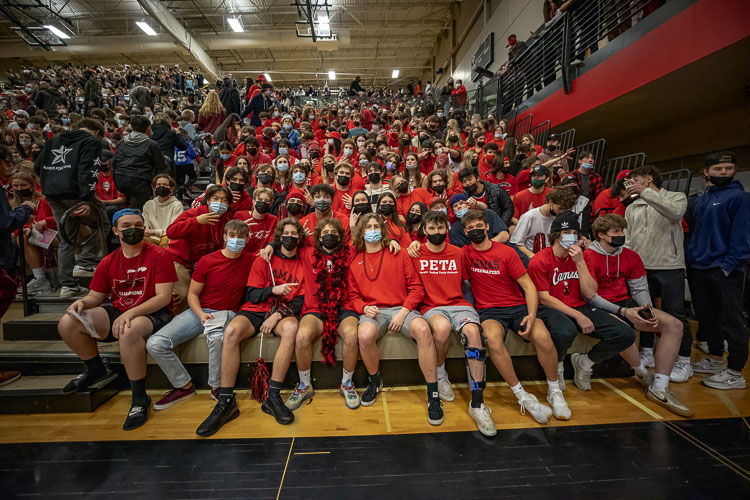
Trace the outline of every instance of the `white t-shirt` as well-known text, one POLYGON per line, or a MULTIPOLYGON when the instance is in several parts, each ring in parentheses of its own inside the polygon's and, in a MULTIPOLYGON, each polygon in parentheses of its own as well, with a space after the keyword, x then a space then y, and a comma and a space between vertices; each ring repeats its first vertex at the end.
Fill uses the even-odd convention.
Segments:
POLYGON ((549 246, 548 234, 549 234, 554 217, 543 215, 541 211, 542 206, 528 211, 520 216, 517 226, 510 239, 510 243, 517 246, 521 245, 525 246, 528 250, 535 253, 549 246), (535 250, 535 241, 538 240, 537 248, 535 250))

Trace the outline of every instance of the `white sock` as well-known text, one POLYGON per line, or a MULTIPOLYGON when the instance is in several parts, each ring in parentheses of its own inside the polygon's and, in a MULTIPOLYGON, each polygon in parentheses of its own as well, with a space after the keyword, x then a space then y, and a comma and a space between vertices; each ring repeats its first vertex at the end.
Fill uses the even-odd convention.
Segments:
POLYGON ((670 379, 669 375, 661 374, 658 373, 654 375, 654 380, 652 386, 652 390, 656 392, 661 392, 666 390, 670 379))
POLYGON ((560 391, 559 381, 551 381, 547 380, 548 388, 548 394, 552 394, 555 391, 560 391))
POLYGON ((649 348, 643 347, 645 348, 641 348, 641 353, 644 354, 648 354, 653 355, 654 348, 649 348))
POLYGON ((677 361, 680 362, 689 364, 691 363, 691 359, 690 357, 680 356, 678 355, 677 361))
POLYGON ((512 391, 519 401, 526 395, 526 392, 523 387, 521 383, 520 382, 516 385, 510 387, 512 391))
POLYGON ((304 389, 306 387, 311 385, 311 382, 310 377, 311 371, 309 368, 308 370, 301 371, 303 370, 298 370, 300 380, 299 387, 300 389, 304 389))
POLYGON ((559 372, 563 372, 564 370, 564 363, 563 361, 559 361, 557 365, 557 371, 559 372))
POLYGON ((581 359, 581 363, 583 368, 588 371, 591 371, 595 363, 589 358, 588 354, 585 354, 581 359))
POLYGON ((43 268, 35 268, 31 270, 35 279, 42 281, 47 279, 46 278, 43 268))
POLYGON ((645 375, 649 372, 647 370, 645 367, 642 362, 639 365, 639 366, 632 367, 636 374, 645 375))
POLYGON ((443 363, 443 364, 437 367, 437 377, 438 379, 442 378, 447 379, 448 375, 445 369, 445 363, 443 363))
POLYGON ((352 380, 353 376, 353 372, 350 372, 343 368, 342 385, 348 387, 353 385, 352 380))

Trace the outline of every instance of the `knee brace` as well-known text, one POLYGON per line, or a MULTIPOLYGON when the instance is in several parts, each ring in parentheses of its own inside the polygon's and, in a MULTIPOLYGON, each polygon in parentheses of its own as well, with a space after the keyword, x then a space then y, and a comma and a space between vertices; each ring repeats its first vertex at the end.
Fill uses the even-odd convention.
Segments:
POLYGON ((486 338, 483 332, 481 325, 479 325, 480 336, 482 348, 470 347, 468 345, 468 339, 465 334, 461 331, 458 332, 465 352, 465 361, 467 373, 467 379, 470 390, 483 390, 486 386, 486 367, 485 363, 486 355, 486 338), (483 365, 483 373, 481 381, 474 380, 469 365, 469 360, 481 361, 483 365))

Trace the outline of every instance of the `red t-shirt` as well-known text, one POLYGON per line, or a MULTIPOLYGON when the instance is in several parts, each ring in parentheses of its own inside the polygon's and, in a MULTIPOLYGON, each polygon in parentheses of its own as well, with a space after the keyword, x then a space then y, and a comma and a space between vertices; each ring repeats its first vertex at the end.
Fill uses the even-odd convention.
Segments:
MULTIPOLYGON (((304 280, 305 272, 303 263, 299 258, 289 259, 273 255, 271 259, 270 265, 264 260, 259 258, 254 261, 248 277, 247 286, 257 288, 265 288, 288 283, 297 283, 298 285, 293 287, 291 292, 283 298, 287 300, 291 303, 296 297, 304 294, 304 280), (271 267, 273 270, 274 280, 271 279, 271 267)), ((258 304, 250 302, 245 303, 239 310, 258 312, 264 312, 269 311, 273 297, 272 295, 268 300, 258 304)))
POLYGON ((109 176, 100 170, 95 193, 98 199, 105 201, 110 201, 118 198, 122 196, 120 192, 116 188, 113 177, 110 172, 109 176))
POLYGON ((90 284, 90 289, 110 296, 112 305, 121 313, 145 302, 156 295, 155 284, 177 282, 177 277, 173 261, 168 251, 158 246, 144 243, 141 254, 133 258, 124 258, 121 247, 103 258, 97 267, 90 284))
POLYGON ((252 216, 252 211, 239 211, 234 214, 234 219, 246 221, 250 219, 249 225, 249 238, 243 252, 249 253, 255 257, 260 250, 266 247, 273 239, 275 230, 278 222, 278 218, 272 214, 266 214, 265 218, 261 219, 257 219, 252 216))
POLYGON ((513 200, 514 208, 514 218, 518 219, 525 213, 531 209, 540 207, 546 203, 546 196, 553 190, 550 188, 545 188, 542 193, 536 194, 526 189, 517 193, 513 200))
POLYGON ((515 196, 518 191, 518 186, 516 178, 510 174, 505 174, 502 180, 498 179, 493 173, 487 173, 485 180, 491 183, 500 185, 510 196, 515 196))
POLYGON ((444 250, 439 253, 432 253, 425 244, 421 246, 419 259, 415 259, 415 266, 420 276, 425 289, 425 293, 420 310, 423 314, 434 307, 445 306, 462 306, 471 307, 462 294, 463 259, 461 249, 446 242, 444 250))
POLYGON ((470 280, 477 310, 495 307, 510 307, 526 304, 526 301, 516 281, 527 272, 515 250, 506 245, 493 241, 491 248, 485 251, 479 251, 472 245, 468 245, 462 248, 464 265, 464 278, 470 280))
POLYGON ((408 194, 403 194, 397 193, 396 208, 399 215, 405 217, 412 205, 417 202, 422 202, 429 206, 434 198, 427 190, 419 187, 412 189, 408 194))
POLYGON ((351 209, 346 207, 343 199, 345 194, 351 197, 356 193, 357 189, 355 189, 354 185, 350 182, 348 190, 340 190, 334 186, 335 193, 334 198, 332 202, 332 211, 343 214, 347 216, 351 213, 351 209))
POLYGON ((205 284, 199 296, 202 308, 213 309, 219 311, 229 310, 236 311, 242 302, 248 277, 252 264, 256 257, 252 254, 244 252, 237 258, 229 258, 224 255, 222 249, 204 256, 198 262, 192 276, 192 280, 205 284))
POLYGON ((625 217, 626 206, 621 202, 619 198, 611 196, 611 188, 607 188, 597 196, 593 204, 592 213, 592 217, 595 218, 608 213, 613 213, 625 217))
POLYGON ((520 171, 516 177, 519 192, 520 191, 530 188, 531 173, 531 169, 526 169, 520 171))
POLYGON ((413 311, 424 298, 424 287, 411 259, 404 249, 394 255, 387 249, 383 249, 376 253, 359 252, 351 262, 348 280, 350 299, 353 308, 358 314, 363 314, 365 305, 375 305, 383 308, 401 306, 413 311))
POLYGON ((627 281, 640 278, 646 275, 646 270, 640 257, 637 253, 627 248, 623 248, 619 256, 607 256, 590 249, 584 250, 584 258, 590 273, 597 283, 598 287, 597 294, 609 302, 616 303, 631 298, 627 281))
POLYGON ((580 290, 579 275, 575 262, 568 256, 562 259, 556 257, 553 252, 554 247, 550 246, 537 253, 530 261, 528 271, 538 291, 545 291, 571 308, 576 308, 586 305, 580 290))

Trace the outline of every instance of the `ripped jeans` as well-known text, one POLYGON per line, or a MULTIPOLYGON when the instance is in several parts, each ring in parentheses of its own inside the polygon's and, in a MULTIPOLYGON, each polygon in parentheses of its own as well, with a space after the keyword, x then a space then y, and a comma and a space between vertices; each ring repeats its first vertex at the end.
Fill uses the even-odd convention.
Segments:
MULTIPOLYGON (((175 388, 183 387, 191 381, 191 377, 174 351, 175 347, 203 333, 204 328, 199 319, 191 309, 188 309, 173 318, 171 322, 149 337, 146 346, 148 352, 158 364, 175 388)), ((211 388, 220 388, 221 359, 223 340, 223 329, 210 333, 207 338, 208 352, 208 368, 209 372, 208 383, 211 388)), ((235 316, 234 311, 227 311, 227 318, 224 329, 235 316)), ((213 313, 218 311, 204 307, 203 312, 213 313)))

